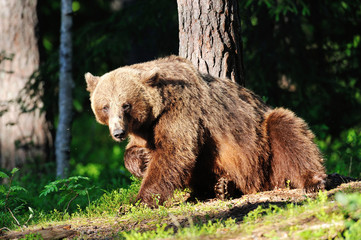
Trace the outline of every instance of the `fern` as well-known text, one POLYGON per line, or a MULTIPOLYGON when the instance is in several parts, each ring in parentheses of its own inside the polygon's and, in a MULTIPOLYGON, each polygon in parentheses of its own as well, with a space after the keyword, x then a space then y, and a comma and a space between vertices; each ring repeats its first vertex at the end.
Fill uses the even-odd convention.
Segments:
MULTIPOLYGON (((5 213, 11 216, 18 226, 25 225, 26 225, 28 221, 32 218, 32 213, 30 213, 30 215, 29 219, 25 223, 21 224, 15 216, 14 214, 15 214, 23 209, 24 209, 27 204, 27 202, 23 199, 19 197, 18 193, 21 192, 28 192, 25 188, 18 185, 13 185, 13 180, 15 173, 19 171, 19 169, 17 168, 13 168, 10 172, 10 176, 4 172, 0 171, 0 178, 9 178, 9 181, 5 184, 0 185, 0 210, 3 210, 3 213, 5 213)), ((29 206, 28 209, 30 209, 29 206)))
POLYGON ((44 190, 42 190, 39 196, 42 197, 46 196, 50 193, 54 192, 58 192, 58 188, 54 182, 49 183, 48 185, 44 186, 44 190))
POLYGON ((0 178, 9 178, 9 176, 3 172, 1 170, 0 172, 0 178))
POLYGON ((89 181, 90 179, 87 177, 77 176, 73 176, 65 179, 59 179, 49 183, 44 188, 41 192, 39 196, 44 197, 50 194, 51 193, 58 193, 60 194, 60 198, 58 201, 58 205, 62 205, 66 202, 67 202, 66 207, 65 206, 63 217, 67 211, 70 205, 78 196, 83 196, 87 195, 89 200, 89 193, 88 195, 89 190, 93 188, 94 186, 90 187, 86 187, 84 183, 89 181))
POLYGON ((14 192, 19 191, 27 192, 28 191, 24 188, 20 186, 11 186, 10 189, 10 191, 14 192))

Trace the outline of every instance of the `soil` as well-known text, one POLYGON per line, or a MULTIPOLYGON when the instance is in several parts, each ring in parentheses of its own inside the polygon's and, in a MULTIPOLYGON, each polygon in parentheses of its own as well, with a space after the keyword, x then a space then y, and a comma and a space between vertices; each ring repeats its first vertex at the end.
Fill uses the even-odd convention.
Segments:
MULTIPOLYGON (((123 220, 119 217, 110 218, 108 217, 105 219, 89 219, 84 222, 71 224, 31 230, 27 230, 22 232, 10 231, 2 235, 0 230, 0 239, 12 239, 21 238, 30 233, 42 235, 43 239, 61 239, 66 238, 71 239, 75 237, 79 239, 112 239, 119 231, 128 231, 137 228, 140 232, 154 229, 155 224, 150 224, 152 220, 146 220, 139 222, 129 221, 123 220)), ((209 206, 211 210, 213 205, 218 211, 204 212, 200 211, 198 216, 192 216, 193 220, 204 222, 211 220, 232 218, 239 222, 251 211, 255 209, 260 205, 266 208, 269 204, 283 206, 289 203, 299 203, 307 199, 316 197, 317 193, 310 193, 306 194, 303 190, 297 189, 279 189, 271 191, 254 194, 245 195, 240 198, 228 200, 225 207, 219 207, 219 200, 214 199, 202 203, 209 206)), ((361 192, 361 181, 355 181, 354 179, 334 174, 330 174, 328 178, 326 186, 328 196, 332 197, 336 192, 343 191, 361 192)), ((179 227, 184 227, 189 225, 189 217, 176 216, 170 216, 165 222, 168 228, 173 228, 176 232, 179 227)), ((311 219, 307 224, 312 221, 311 219)), ((73 221, 77 221, 75 218, 73 221)))

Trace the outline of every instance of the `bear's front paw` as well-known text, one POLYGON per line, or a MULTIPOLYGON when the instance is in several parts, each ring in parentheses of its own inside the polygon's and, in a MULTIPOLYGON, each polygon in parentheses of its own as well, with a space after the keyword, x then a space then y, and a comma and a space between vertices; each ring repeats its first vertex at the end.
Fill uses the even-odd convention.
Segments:
POLYGON ((124 157, 124 159, 125 167, 129 170, 131 174, 138 178, 143 178, 144 175, 148 165, 151 159, 151 155, 149 150, 147 148, 137 147, 134 146, 126 150, 124 157))
POLYGON ((138 148, 137 152, 140 160, 141 158, 142 160, 142 170, 145 171, 151 159, 151 155, 149 149, 145 148, 138 148))

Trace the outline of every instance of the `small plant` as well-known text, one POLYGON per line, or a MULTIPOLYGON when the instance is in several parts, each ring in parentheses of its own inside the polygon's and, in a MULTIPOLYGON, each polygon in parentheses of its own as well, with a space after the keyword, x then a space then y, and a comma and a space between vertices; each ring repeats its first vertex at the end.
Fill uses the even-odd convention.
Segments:
MULTIPOLYGON (((13 184, 13 180, 16 172, 20 170, 17 168, 13 168, 9 175, 1 171, 0 172, 0 178, 4 179, 8 179, 5 184, 0 184, 0 207, 2 214, 1 213, 4 223, 2 224, 6 223, 6 212, 8 212, 13 220, 15 221, 17 225, 21 227, 20 221, 16 218, 14 213, 18 212, 21 209, 26 205, 26 202, 18 196, 18 192, 27 192, 26 188, 13 184)), ((27 220, 23 225, 26 225, 33 216, 33 212, 32 208, 28 207, 30 214, 27 220)))
POLYGON ((289 189, 290 189, 290 186, 291 180, 287 180, 286 183, 286 188, 289 189))
POLYGON ((90 187, 86 187, 84 183, 89 181, 89 178, 80 176, 74 176, 65 179, 61 179, 51 182, 45 186, 44 185, 44 190, 40 192, 40 197, 44 197, 51 193, 60 193, 60 200, 58 201, 58 205, 62 205, 66 200, 67 202, 66 206, 64 210, 63 217, 67 213, 70 205, 74 200, 80 196, 87 196, 89 204, 90 206, 89 192, 94 186, 90 187))

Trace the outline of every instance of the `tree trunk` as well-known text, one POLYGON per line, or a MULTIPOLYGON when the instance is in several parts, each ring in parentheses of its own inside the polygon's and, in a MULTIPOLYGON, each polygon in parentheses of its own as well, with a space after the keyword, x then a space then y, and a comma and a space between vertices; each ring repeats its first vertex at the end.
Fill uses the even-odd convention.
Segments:
POLYGON ((43 104, 40 98, 43 92, 43 85, 33 85, 33 88, 27 89, 26 86, 32 85, 35 81, 31 76, 38 70, 39 64, 39 55, 35 29, 38 21, 36 13, 36 8, 37 0, 1 0, 0 3, 0 168, 11 169, 15 167, 20 167, 28 160, 45 160, 51 139, 49 128, 45 118, 45 114, 41 109, 43 104), (7 59, 3 56, 12 56, 12 59, 7 59))
POLYGON ((67 174, 69 165, 71 134, 72 112, 72 88, 73 84, 72 75, 72 35, 71 31, 72 25, 72 0, 61 0, 61 18, 60 41, 60 54, 59 59, 60 63, 59 82, 59 121, 56 134, 56 159, 57 167, 56 171, 57 177, 64 178, 67 174))
POLYGON ((217 77, 228 78, 244 86, 244 72, 242 58, 242 46, 240 32, 240 26, 237 0, 231 0, 227 1, 221 0, 202 0, 198 1, 186 0, 177 0, 178 5, 179 25, 179 55, 189 59, 194 65, 198 67, 201 72, 210 74, 217 77))

